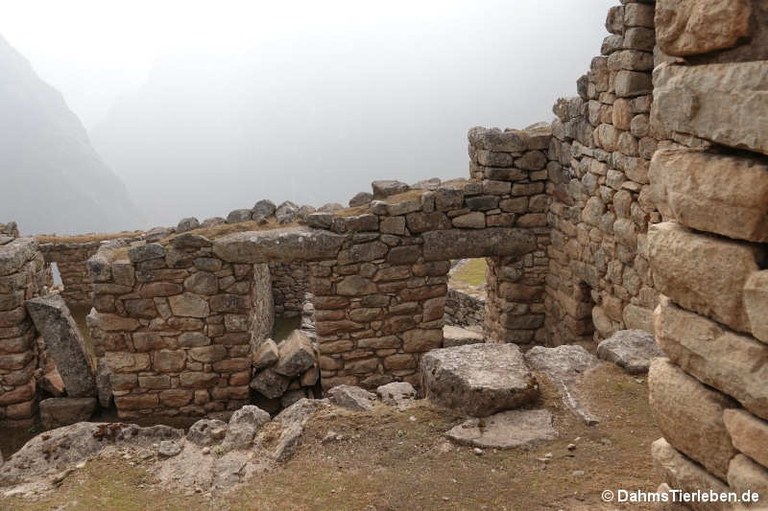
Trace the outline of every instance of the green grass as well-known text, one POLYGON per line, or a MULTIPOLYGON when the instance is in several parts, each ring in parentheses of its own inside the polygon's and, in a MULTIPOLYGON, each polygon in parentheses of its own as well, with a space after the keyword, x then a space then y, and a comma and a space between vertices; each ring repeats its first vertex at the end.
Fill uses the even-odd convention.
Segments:
POLYGON ((466 262, 456 271, 451 275, 451 280, 473 286, 481 286, 485 284, 486 280, 486 276, 487 264, 485 258, 478 258, 476 259, 471 259, 466 262))

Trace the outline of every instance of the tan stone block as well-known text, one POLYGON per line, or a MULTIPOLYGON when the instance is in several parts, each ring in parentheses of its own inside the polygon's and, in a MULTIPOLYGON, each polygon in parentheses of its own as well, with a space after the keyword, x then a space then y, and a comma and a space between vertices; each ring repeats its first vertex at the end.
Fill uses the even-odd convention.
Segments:
POLYGON ((742 409, 729 409, 724 411, 724 422, 731 439, 732 444, 741 452, 745 454, 765 467, 768 467, 768 422, 762 420, 742 409))
POLYGON ((648 376, 649 402, 656 418, 657 423, 667 441, 678 450, 701 464, 711 473, 724 480, 727 476, 729 460, 737 453, 731 442, 723 420, 723 411, 729 407, 738 406, 731 398, 708 388, 666 359, 659 358, 652 361, 648 376))
POLYGON ((407 353, 419 353, 424 352, 441 347, 443 342, 443 333, 442 329, 425 330, 419 329, 415 329, 404 332, 403 337, 403 350, 407 353))
POLYGON ((120 373, 133 373, 150 369, 150 356, 146 353, 109 352, 105 354, 107 364, 113 372, 120 373))
POLYGON ((411 369, 416 367, 418 362, 416 356, 409 354, 392 354, 394 355, 387 356, 384 361, 384 367, 389 370, 411 369))
POLYGON ((763 342, 768 344, 768 270, 752 273, 744 287, 744 301, 747 313, 750 323, 750 328, 753 335, 763 342))
POLYGON ((757 247, 691 232, 676 223, 669 222, 650 226, 648 234, 649 258, 657 290, 666 295, 685 308, 716 320, 740 332, 748 332, 750 328, 743 300, 744 285, 751 273, 759 269, 757 262, 762 256, 761 250, 757 247))
POLYGON ((659 46, 664 53, 674 56, 687 56, 707 53, 732 47, 749 34, 750 17, 752 12, 749 0, 658 0, 656 4, 655 18, 656 38, 659 46))
POLYGON ((728 483, 731 489, 739 495, 743 495, 746 491, 755 492, 760 498, 757 505, 752 506, 746 505, 747 509, 766 509, 760 503, 765 504, 765 500, 768 495, 768 468, 756 463, 748 457, 740 454, 732 458, 727 476, 728 483))
POLYGON ((654 195, 669 206, 675 219, 685 226, 702 231, 715 233, 732 238, 760 242, 768 241, 768 166, 757 159, 730 155, 722 155, 703 151, 677 149, 673 150, 660 150, 655 153, 650 166, 651 181, 656 190, 654 195))
POLYGON ((180 374, 180 386, 187 388, 193 388, 197 389, 215 387, 220 378, 217 373, 195 372, 185 372, 180 374))
POLYGON ((764 419, 768 418, 768 346, 747 336, 739 335, 706 318, 679 308, 666 297, 662 297, 655 313, 655 331, 658 344, 671 360, 700 381, 715 388, 736 399, 747 409, 764 419))
POLYGON ((139 394, 137 395, 131 394, 129 395, 115 397, 115 403, 119 411, 120 410, 141 410, 156 409, 158 406, 158 394, 139 394))
POLYGON ((153 353, 153 367, 156 371, 164 373, 173 373, 182 371, 184 369, 186 358, 186 354, 184 350, 161 350, 153 353))
POLYGON ((181 389, 174 389, 170 390, 166 390, 159 393, 159 401, 162 405, 173 408, 180 408, 190 403, 193 398, 193 391, 181 389))
POLYGON ((98 329, 107 332, 134 331, 139 328, 140 324, 138 320, 136 319, 124 317, 113 314, 95 312, 91 312, 87 317, 88 325, 90 329, 98 329))
MULTIPOLYGON (((657 472, 662 475, 663 480, 672 488, 687 492, 704 491, 727 492, 728 488, 724 483, 676 450, 665 440, 665 439, 661 438, 652 443, 651 452, 654 466, 657 472)), ((723 511, 722 503, 693 502, 690 507, 695 511, 723 511)))
POLYGON ((169 303, 172 311, 175 316, 198 318, 204 318, 209 316, 210 312, 210 308, 208 302, 203 298, 197 295, 190 293, 183 294, 169 297, 169 303))

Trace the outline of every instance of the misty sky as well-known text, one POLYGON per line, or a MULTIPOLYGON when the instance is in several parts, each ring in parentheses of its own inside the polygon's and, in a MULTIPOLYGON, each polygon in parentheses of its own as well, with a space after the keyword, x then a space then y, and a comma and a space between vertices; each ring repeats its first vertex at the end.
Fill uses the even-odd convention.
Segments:
POLYGON ((150 223, 169 223, 190 213, 198 216, 225 215, 229 209, 248 206, 263 196, 321 204, 329 200, 343 202, 374 178, 394 177, 412 181, 432 176, 466 176, 466 130, 475 125, 520 127, 552 118, 551 105, 557 97, 575 95, 575 80, 586 71, 604 36, 603 19, 614 0, 392 0, 377 3, 344 0, 267 2, 223 0, 210 2, 168 0, 156 1, 34 0, 0 4, 0 33, 29 60, 41 77, 59 90, 93 136, 96 148, 126 183, 134 201, 150 214, 150 223), (269 137, 284 138, 288 128, 302 129, 325 132, 310 150, 286 157, 292 146, 270 143, 269 137), (283 166, 290 185, 263 187, 262 195, 242 190, 258 183, 260 160, 271 169, 283 166), (199 145, 208 136, 219 159, 206 162, 208 170, 222 160, 221 167, 207 172, 194 166, 201 157, 195 150, 174 160, 186 147, 199 145), (179 200, 158 205, 176 175, 188 172, 195 178, 179 200), (233 175, 245 186, 222 188, 215 198, 200 196, 216 184, 205 175, 212 172, 221 183, 233 175), (346 146, 353 150, 338 161, 339 173, 317 181, 296 174, 303 161, 309 175, 328 172, 346 146), (432 136, 408 145, 401 141, 435 130, 432 136), (133 128, 157 143, 150 147, 127 128, 133 128), (161 123, 142 113, 142 108, 160 115, 161 123), (377 164, 377 147, 389 152, 377 164), (197 133, 195 123, 216 129, 197 133), (328 178, 339 187, 338 192, 328 189, 328 178), (280 158, 260 146, 271 146, 280 158))

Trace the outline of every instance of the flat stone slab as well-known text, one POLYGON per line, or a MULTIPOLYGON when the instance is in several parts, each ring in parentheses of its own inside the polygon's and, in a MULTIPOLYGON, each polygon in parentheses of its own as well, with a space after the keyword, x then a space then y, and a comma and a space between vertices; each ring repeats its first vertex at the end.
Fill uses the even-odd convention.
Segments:
POLYGON ((322 230, 311 229, 304 227, 293 227, 272 230, 235 233, 216 239, 213 243, 213 252, 227 262, 242 263, 263 263, 273 261, 287 262, 305 260, 316 260, 335 259, 346 237, 322 230))
POLYGON ((331 402, 341 407, 354 411, 366 411, 371 409, 376 399, 376 395, 357 386, 345 385, 340 385, 330 389, 327 394, 331 402))
POLYGON ((552 415, 548 410, 540 409, 538 410, 514 410, 502 412, 482 419, 472 418, 446 432, 448 438, 459 443, 484 448, 491 448, 506 449, 522 447, 529 447, 540 442, 557 438, 557 433, 552 425, 552 415))
POLYGON ((67 397, 61 398, 49 398, 40 402, 40 416, 42 424, 45 429, 52 429, 80 422, 88 421, 96 408, 97 400, 93 397, 83 397, 79 398, 67 397))
POLYGON ((26 301, 26 307, 38 331, 43 337, 49 352, 54 361, 63 381, 69 397, 89 397, 97 395, 94 365, 88 353, 82 336, 63 298, 57 294, 41 297, 26 301))
POLYGON ((597 350, 598 357, 618 365, 630 374, 643 374, 648 372, 651 363, 654 358, 663 357, 663 353, 656 343, 655 338, 652 334, 641 330, 621 330, 599 344, 597 350))
POLYGON ((447 325, 443 327, 443 346, 445 348, 472 344, 485 343, 485 338, 482 333, 455 326, 447 325))
POLYGON ((501 411, 518 408, 535 400, 539 394, 538 386, 535 379, 528 369, 519 347, 513 344, 490 344, 484 343, 439 349, 428 352, 422 358, 420 366, 423 389, 427 398, 438 404, 468 415, 478 417, 485 417, 501 411))
POLYGON ((525 229, 488 227, 484 229, 452 229, 438 230, 426 232, 422 235, 424 242, 423 248, 425 261, 500 256, 521 256, 536 250, 536 238, 533 233, 525 229))

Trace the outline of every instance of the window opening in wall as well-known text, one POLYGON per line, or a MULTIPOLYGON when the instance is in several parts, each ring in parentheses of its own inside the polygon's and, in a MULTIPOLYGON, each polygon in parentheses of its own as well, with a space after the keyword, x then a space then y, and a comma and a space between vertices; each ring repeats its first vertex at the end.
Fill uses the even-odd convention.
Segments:
POLYGON ((49 264, 50 266, 52 274, 53 286, 63 289, 64 285, 59 268, 58 267, 57 263, 53 262, 49 264))
MULTIPOLYGON (((449 273, 448 294, 445 307, 444 324, 448 327, 465 329, 477 334, 483 334, 485 317, 486 297, 486 286, 488 265, 485 258, 472 258, 470 259, 460 259, 451 261, 451 269, 449 273)), ((447 334, 445 338, 452 337, 447 334)))

